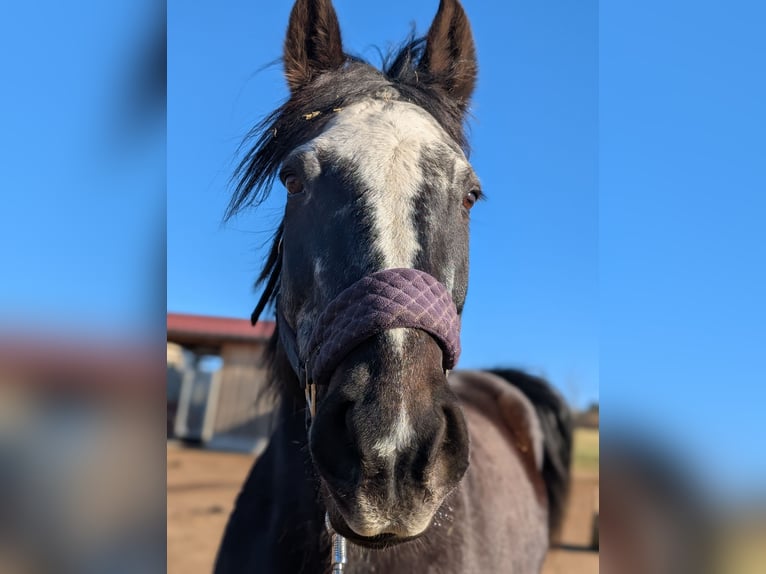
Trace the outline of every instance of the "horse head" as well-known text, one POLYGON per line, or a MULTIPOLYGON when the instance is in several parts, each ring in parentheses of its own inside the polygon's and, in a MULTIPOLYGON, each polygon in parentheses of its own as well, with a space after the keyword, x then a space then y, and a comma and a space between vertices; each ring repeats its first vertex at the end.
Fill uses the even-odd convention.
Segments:
POLYGON ((474 45, 467 17, 457 0, 442 0, 426 38, 409 42, 381 71, 345 53, 337 18, 330 0, 298 0, 292 9, 284 50, 284 66, 290 93, 288 101, 263 123, 256 145, 240 166, 240 187, 232 205, 236 208, 252 199, 253 191, 279 178, 287 194, 285 213, 262 279, 268 286, 254 316, 270 301, 276 304, 283 362, 291 364, 290 386, 317 383, 316 409, 309 429, 308 446, 330 520, 335 530, 358 543, 372 546, 409 540, 425 532, 444 500, 456 488, 468 467, 469 447, 465 419, 446 378, 460 348, 456 341, 468 284, 468 233, 471 208, 481 196, 479 182, 468 161, 463 126, 477 71, 474 45), (419 308, 419 318, 401 322, 395 308, 393 322, 372 323, 372 328, 328 351, 327 334, 350 329, 361 320, 353 309, 367 293, 359 282, 378 280, 375 294, 406 309, 418 303, 395 301, 403 291, 430 292, 424 307, 434 302, 443 314, 441 326, 430 328, 432 308, 419 308))

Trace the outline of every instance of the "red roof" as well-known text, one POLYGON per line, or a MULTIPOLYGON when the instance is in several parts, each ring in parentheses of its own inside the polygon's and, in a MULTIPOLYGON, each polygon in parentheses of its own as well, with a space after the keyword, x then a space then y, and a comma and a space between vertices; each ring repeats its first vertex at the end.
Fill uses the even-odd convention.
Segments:
POLYGON ((102 393, 106 395, 114 393, 122 397, 122 392, 142 394, 164 388, 164 356, 156 347, 140 346, 134 341, 111 339, 107 336, 97 337, 80 334, 53 332, 25 332, 20 330, 11 334, 0 332, 0 385, 10 384, 38 386, 43 389, 53 387, 73 392, 102 393))
POLYGON ((167 340, 174 342, 188 342, 193 341, 201 343, 211 342, 238 341, 247 342, 266 341, 272 336, 275 326, 274 321, 260 321, 254 326, 246 319, 241 319, 195 315, 175 313, 167 313, 167 340))

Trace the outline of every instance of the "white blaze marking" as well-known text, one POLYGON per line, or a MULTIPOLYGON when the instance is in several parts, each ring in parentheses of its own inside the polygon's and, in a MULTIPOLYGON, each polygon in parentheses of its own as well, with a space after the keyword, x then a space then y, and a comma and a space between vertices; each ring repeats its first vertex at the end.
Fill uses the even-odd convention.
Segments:
MULTIPOLYGON (((339 112, 329 125, 327 130, 311 143, 317 149, 327 149, 338 157, 350 162, 357 178, 365 186, 362 195, 372 219, 374 248, 382 261, 382 268, 413 267, 420 247, 413 217, 414 201, 419 191, 423 189, 424 179, 419 163, 424 148, 449 141, 449 137, 429 113, 408 102, 368 100, 350 106, 339 112)), ((394 330, 387 335, 394 351, 402 354, 405 333, 394 330)))
POLYGON ((379 440, 374 444, 373 449, 381 458, 391 460, 395 459, 397 453, 411 444, 414 437, 414 430, 410 422, 409 417, 402 403, 396 420, 389 436, 379 440))
POLYGON ((403 351, 406 334, 406 329, 404 328, 389 329, 385 334, 388 340, 390 345, 401 355, 403 351))
POLYGON ((433 118, 421 109, 411 103, 374 100, 367 100, 348 107, 338 114, 326 131, 314 140, 317 149, 326 148, 341 158, 349 160, 356 171, 356 177, 365 184, 363 199, 369 207, 373 219, 375 248, 383 260, 383 268, 400 267, 412 267, 420 247, 412 218, 415 197, 423 185, 423 175, 419 163, 424 148, 449 140, 448 136, 433 118))

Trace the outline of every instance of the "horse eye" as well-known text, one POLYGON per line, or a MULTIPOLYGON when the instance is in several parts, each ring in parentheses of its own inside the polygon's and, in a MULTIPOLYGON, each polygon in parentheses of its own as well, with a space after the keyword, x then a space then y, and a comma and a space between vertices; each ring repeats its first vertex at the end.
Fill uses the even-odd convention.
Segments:
POLYGON ((284 180, 284 185, 290 195, 299 193, 303 191, 303 183, 300 178, 294 175, 287 175, 284 180))
POLYGON ((463 206, 469 211, 475 204, 478 198, 478 192, 474 191, 471 191, 464 197, 463 202, 463 206))

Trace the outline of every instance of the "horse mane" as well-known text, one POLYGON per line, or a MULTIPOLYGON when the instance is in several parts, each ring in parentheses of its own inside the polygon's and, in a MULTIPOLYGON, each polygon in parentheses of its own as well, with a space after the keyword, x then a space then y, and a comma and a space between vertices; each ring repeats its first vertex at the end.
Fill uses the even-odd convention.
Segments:
MULTIPOLYGON (((358 57, 347 54, 344 66, 337 70, 323 74, 307 86, 291 94, 288 100, 258 123, 246 136, 240 147, 250 146, 235 170, 232 179, 235 183, 235 190, 225 214, 226 221, 244 208, 259 205, 268 197, 281 165, 292 150, 319 135, 325 128, 336 112, 347 106, 371 97, 391 97, 393 88, 398 94, 397 100, 413 103, 428 112, 463 150, 467 156, 470 151, 464 128, 465 104, 450 95, 436 77, 431 76, 421 65, 427 39, 411 36, 402 47, 386 56, 380 70, 358 57)), ((280 224, 274 235, 270 251, 255 283, 255 288, 263 286, 263 292, 251 316, 253 325, 266 308, 273 308, 279 293, 279 280, 281 269, 280 245, 284 227, 280 224)))
POLYGON ((562 521, 568 496, 568 490, 572 450, 573 428, 571 413, 564 400, 546 380, 515 369, 490 369, 489 372, 503 378, 516 387, 531 401, 537 413, 543 433, 543 443, 544 449, 542 475, 546 490, 548 501, 549 531, 553 536, 558 530, 562 521))

